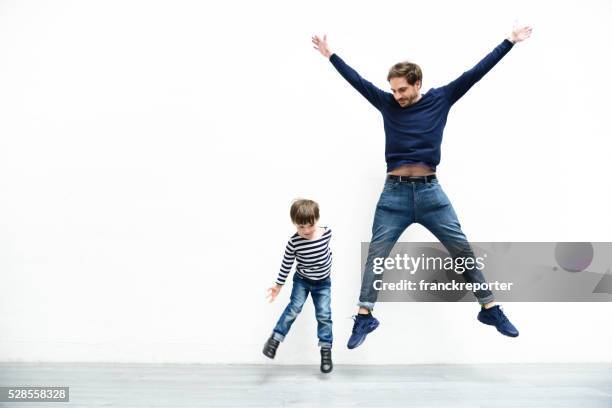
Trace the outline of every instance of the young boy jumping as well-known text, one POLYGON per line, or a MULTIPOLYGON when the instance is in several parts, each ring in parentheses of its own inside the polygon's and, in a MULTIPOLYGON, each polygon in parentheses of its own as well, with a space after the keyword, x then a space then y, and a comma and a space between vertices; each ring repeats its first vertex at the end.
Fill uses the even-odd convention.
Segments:
POLYGON ((321 363, 320 368, 323 373, 330 373, 333 368, 331 353, 332 344, 331 293, 331 280, 330 276, 332 259, 332 255, 329 245, 331 237, 331 229, 327 227, 319 227, 317 223, 319 219, 319 206, 315 201, 304 199, 299 199, 293 202, 290 211, 290 217, 297 230, 295 234, 288 241, 276 284, 268 289, 269 302, 273 301, 277 296, 285 283, 295 260, 297 264, 293 279, 293 285, 289 303, 283 312, 265 345, 262 353, 273 360, 279 345, 284 339, 301 310, 309 294, 312 296, 318 325, 317 332, 321 356, 321 363))

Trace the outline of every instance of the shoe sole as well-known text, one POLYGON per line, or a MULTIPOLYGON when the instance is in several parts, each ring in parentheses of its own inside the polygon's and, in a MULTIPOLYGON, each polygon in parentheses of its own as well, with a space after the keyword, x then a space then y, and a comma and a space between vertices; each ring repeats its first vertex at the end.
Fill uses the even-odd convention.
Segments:
MULTIPOLYGON (((503 335, 514 338, 517 337, 518 337, 519 333, 518 332, 515 334, 505 333, 501 331, 496 327, 497 331, 503 335)), ((494 326, 495 328, 495 324, 481 320, 480 317, 477 317, 477 320, 482 323, 486 325, 494 326)))
POLYGON ((514 334, 506 333, 503 332, 498 330, 498 332, 505 336, 514 338, 519 336, 519 333, 514 334))

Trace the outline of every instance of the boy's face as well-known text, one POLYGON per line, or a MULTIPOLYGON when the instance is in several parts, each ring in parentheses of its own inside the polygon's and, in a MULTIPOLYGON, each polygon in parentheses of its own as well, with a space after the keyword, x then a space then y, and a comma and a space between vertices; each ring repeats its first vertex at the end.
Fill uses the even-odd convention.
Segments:
POLYGON ((296 226, 298 235, 305 239, 310 239, 314 236, 316 229, 316 224, 293 224, 296 226))

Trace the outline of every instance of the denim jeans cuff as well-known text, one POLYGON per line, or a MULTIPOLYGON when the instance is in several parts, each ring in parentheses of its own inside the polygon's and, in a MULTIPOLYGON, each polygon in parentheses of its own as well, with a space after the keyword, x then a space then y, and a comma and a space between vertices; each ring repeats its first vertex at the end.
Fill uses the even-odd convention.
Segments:
POLYGON ((483 298, 477 298, 478 301, 480 305, 484 305, 491 302, 495 300, 494 294, 493 296, 492 294, 483 298))
POLYGON ((275 332, 273 332, 272 335, 273 338, 278 341, 281 342, 284 340, 285 336, 279 333, 275 332))
POLYGON ((324 348, 322 347, 328 348, 332 348, 332 343, 330 342, 325 342, 319 341, 318 344, 319 347, 324 348))
POLYGON ((362 302, 360 301, 356 304, 360 307, 363 307, 368 309, 371 313, 374 307, 374 303, 370 302, 362 302))

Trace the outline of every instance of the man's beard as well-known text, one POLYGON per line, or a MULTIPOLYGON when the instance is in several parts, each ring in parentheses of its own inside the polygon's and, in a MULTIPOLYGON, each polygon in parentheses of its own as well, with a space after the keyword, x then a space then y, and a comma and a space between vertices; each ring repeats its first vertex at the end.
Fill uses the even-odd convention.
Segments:
POLYGON ((400 104, 407 104, 408 106, 413 104, 415 100, 416 100, 418 95, 414 95, 406 98, 401 98, 399 101, 400 104))

